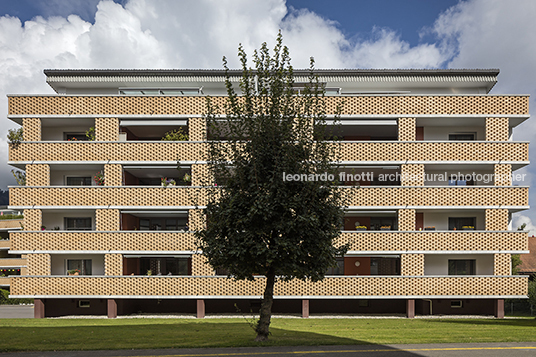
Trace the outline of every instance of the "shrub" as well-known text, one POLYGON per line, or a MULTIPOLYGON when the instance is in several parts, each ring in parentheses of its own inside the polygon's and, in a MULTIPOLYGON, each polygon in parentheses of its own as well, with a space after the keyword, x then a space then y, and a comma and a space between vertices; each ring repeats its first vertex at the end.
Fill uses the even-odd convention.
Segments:
POLYGON ((170 131, 165 133, 165 135, 160 139, 163 141, 187 141, 188 139, 188 135, 184 133, 182 128, 178 128, 180 129, 170 131))

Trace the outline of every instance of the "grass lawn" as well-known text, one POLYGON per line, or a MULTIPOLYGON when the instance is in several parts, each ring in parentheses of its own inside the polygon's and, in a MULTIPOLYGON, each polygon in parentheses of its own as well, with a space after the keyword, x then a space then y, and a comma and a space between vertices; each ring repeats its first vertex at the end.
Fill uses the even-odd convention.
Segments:
POLYGON ((513 342, 536 341, 536 318, 499 320, 489 319, 432 319, 428 320, 384 319, 273 319, 271 327, 272 335, 270 341, 261 344, 253 342, 254 332, 244 319, 207 319, 203 320, 183 319, 14 319, 0 319, 0 351, 61 350, 130 349, 165 348, 225 347, 248 346, 379 344, 474 342, 513 342))

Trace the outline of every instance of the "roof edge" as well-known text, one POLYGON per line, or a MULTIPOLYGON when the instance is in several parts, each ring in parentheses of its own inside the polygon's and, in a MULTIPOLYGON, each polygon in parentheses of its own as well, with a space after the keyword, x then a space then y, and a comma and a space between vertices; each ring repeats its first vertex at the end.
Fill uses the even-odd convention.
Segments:
MULTIPOLYGON (((208 76, 225 76, 225 69, 46 69, 42 72, 48 77, 59 76, 77 76, 81 77, 88 76, 208 76)), ((469 76, 473 75, 477 76, 487 75, 492 76, 496 76, 500 73, 500 69, 315 69, 313 72, 319 75, 365 76, 427 76, 433 75, 452 76, 469 76)), ((306 75, 310 73, 310 69, 294 69, 294 74, 301 75, 306 75)), ((231 69, 228 73, 232 76, 242 75, 242 69, 231 69)))

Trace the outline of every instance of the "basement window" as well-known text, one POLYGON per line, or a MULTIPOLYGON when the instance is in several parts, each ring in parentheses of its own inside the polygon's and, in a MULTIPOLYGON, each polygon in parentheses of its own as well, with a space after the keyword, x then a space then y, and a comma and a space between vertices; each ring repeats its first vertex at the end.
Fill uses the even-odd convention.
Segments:
POLYGON ((451 303, 451 308, 462 308, 463 306, 463 302, 460 300, 452 300, 451 303))
POLYGON ((78 307, 83 308, 89 308, 90 306, 90 301, 88 300, 79 300, 78 303, 78 307))

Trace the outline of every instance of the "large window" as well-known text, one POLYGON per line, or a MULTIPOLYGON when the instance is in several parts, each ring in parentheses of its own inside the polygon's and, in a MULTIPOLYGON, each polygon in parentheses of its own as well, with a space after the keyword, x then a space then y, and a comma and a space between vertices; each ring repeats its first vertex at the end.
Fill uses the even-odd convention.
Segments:
POLYGON ((67 272, 68 273, 76 271, 79 273, 74 275, 92 275, 92 260, 88 259, 82 259, 72 260, 68 259, 66 264, 67 272))
POLYGON ((452 133, 450 134, 449 135, 449 140, 454 141, 471 141, 476 140, 476 133, 452 133))
POLYGON ((466 180, 467 177, 458 177, 458 175, 451 175, 450 179, 449 180, 449 186, 472 186, 474 185, 474 181, 472 179, 466 180))
POLYGON ((476 217, 449 217, 449 230, 474 230, 475 228, 476 221, 476 217))
POLYGON ((92 184, 92 178, 90 177, 66 177, 66 185, 69 186, 91 186, 92 184))
POLYGON ((92 230, 91 218, 89 217, 78 218, 72 217, 66 217, 64 220, 65 229, 68 230, 92 230))
POLYGON ((153 275, 190 275, 190 258, 160 257, 148 257, 146 258, 140 258, 140 274, 143 275, 153 275))
POLYGON ((174 230, 172 231, 181 230, 187 230, 187 224, 188 220, 187 216, 182 218, 140 218, 140 230, 174 230))
POLYGON ((71 141, 88 141, 89 139, 86 134, 85 132, 64 132, 64 140, 71 141))
POLYGON ((336 266, 334 267, 332 267, 327 270, 325 275, 344 275, 344 258, 342 257, 337 257, 336 260, 336 266))
POLYGON ((476 260, 448 260, 448 275, 476 275, 476 260))
POLYGON ((400 275, 400 258, 395 258, 381 257, 375 258, 371 258, 371 262, 370 275, 400 275))

